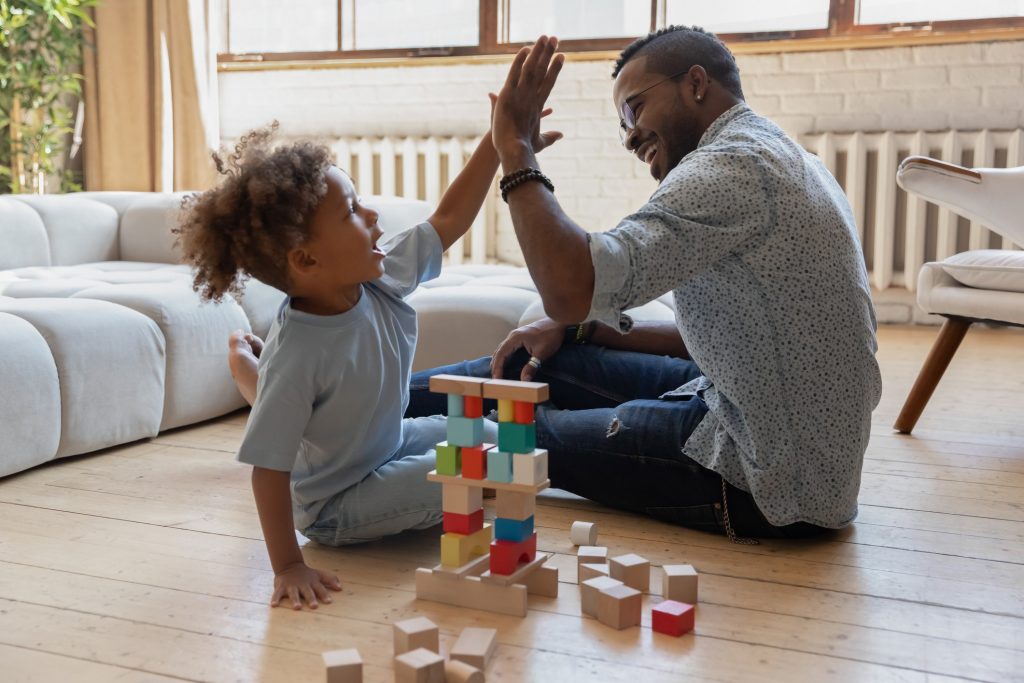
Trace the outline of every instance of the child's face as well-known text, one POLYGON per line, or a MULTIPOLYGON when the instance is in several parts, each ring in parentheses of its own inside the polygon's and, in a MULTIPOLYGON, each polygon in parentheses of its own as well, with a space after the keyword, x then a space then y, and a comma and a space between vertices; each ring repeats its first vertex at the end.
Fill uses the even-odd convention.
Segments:
POLYGON ((305 275, 309 284, 326 296, 330 297, 347 288, 379 278, 384 273, 383 262, 385 255, 376 245, 383 232, 378 225, 378 212, 361 204, 351 179, 333 165, 327 172, 328 189, 312 217, 310 239, 298 248, 308 256, 305 275))

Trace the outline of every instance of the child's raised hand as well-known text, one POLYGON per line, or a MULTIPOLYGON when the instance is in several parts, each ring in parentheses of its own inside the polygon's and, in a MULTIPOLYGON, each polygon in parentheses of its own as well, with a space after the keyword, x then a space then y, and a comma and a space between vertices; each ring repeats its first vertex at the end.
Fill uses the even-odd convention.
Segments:
MULTIPOLYGON (((534 152, 537 153, 553 144, 558 140, 562 139, 563 135, 560 131, 549 131, 541 132, 539 126, 534 129, 531 145, 534 152)), ((491 104, 491 120, 494 121, 494 113, 498 95, 494 93, 488 93, 491 104)), ((553 112, 553 108, 546 108, 541 111, 540 118, 542 119, 548 116, 553 112)))
POLYGON ((333 602, 329 591, 341 591, 341 584, 336 575, 310 567, 304 563, 298 563, 289 566, 276 575, 274 581, 274 590, 271 601, 271 607, 277 607, 285 597, 291 600, 292 608, 296 610, 302 609, 303 600, 312 609, 317 609, 320 601, 327 603, 333 602))

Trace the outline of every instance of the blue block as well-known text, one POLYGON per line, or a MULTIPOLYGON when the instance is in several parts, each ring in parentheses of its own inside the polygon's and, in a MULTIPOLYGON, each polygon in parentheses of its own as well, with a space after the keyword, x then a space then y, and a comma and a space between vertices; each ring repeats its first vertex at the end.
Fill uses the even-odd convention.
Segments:
POLYGON ((519 543, 528 539, 534 532, 534 517, 531 516, 524 520, 518 520, 502 518, 496 518, 494 524, 494 538, 497 540, 511 541, 519 543))
POLYGON ((449 417, 447 419, 447 440, 449 444, 465 447, 480 446, 483 442, 484 431, 483 418, 449 417))
POLYGON ((529 424, 509 423, 499 423, 498 449, 505 452, 516 453, 532 453, 536 447, 536 428, 534 423, 529 424))
POLYGON ((487 453, 487 479, 498 482, 511 483, 513 478, 513 461, 511 453, 490 449, 487 453))
POLYGON ((448 417, 461 417, 464 415, 463 408, 464 403, 463 400, 463 396, 458 394, 448 394, 448 417))

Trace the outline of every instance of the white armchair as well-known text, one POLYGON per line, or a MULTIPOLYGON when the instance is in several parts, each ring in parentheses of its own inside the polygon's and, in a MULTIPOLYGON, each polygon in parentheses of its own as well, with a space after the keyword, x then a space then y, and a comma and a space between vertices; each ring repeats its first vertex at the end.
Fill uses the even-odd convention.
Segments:
MULTIPOLYGON (((969 328, 975 321, 1024 326, 1024 250, 977 250, 957 254, 941 262, 925 264, 919 276, 917 303, 927 312, 940 315, 947 318, 894 425, 897 431, 907 434, 911 432, 969 328)), ((967 218, 981 222, 997 233, 1020 245, 1024 244, 1024 167, 1009 169, 971 169, 924 157, 909 157, 900 164, 896 181, 903 189, 967 218)))

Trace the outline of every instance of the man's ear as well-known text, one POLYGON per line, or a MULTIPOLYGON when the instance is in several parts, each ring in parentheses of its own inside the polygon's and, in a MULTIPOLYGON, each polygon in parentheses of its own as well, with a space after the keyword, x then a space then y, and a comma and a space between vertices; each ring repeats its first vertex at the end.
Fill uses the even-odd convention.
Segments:
POLYGON ((689 81, 692 88, 691 95, 697 102, 701 102, 707 95, 707 91, 710 83, 710 79, 704 67, 695 64, 688 72, 689 81))

